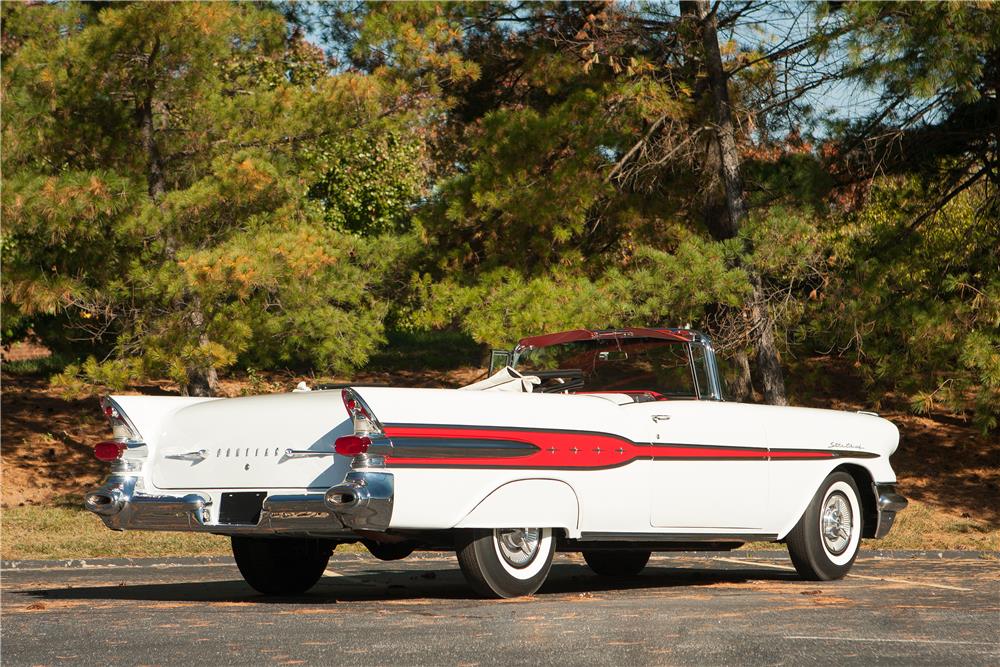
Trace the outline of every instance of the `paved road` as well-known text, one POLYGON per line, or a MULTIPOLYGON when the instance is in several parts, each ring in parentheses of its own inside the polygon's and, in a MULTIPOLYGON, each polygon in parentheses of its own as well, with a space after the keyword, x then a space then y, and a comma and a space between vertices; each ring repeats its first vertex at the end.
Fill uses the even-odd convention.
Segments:
POLYGON ((1000 562, 994 557, 862 557, 847 580, 832 583, 798 582, 785 557, 695 554, 655 557, 642 576, 608 581, 594 577, 578 558, 559 555, 546 585, 534 597, 503 602, 472 599, 453 557, 429 553, 387 564, 361 554, 335 554, 325 578, 307 595, 298 599, 266 599, 252 592, 229 559, 116 566, 55 567, 24 563, 2 571, 2 660, 5 665, 74 664, 102 665, 335 664, 366 665, 540 663, 575 664, 932 664, 995 665, 1000 663, 1000 562))

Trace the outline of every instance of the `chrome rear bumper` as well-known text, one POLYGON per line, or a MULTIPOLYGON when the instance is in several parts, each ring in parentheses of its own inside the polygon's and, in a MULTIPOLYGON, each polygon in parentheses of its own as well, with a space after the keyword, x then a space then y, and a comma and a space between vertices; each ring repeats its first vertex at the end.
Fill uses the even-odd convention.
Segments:
POLYGON ((220 534, 248 534, 329 537, 354 541, 358 537, 324 504, 324 495, 320 493, 309 494, 271 495, 263 501, 260 517, 256 525, 212 524, 212 500, 207 495, 192 493, 181 496, 147 495, 136 489, 137 476, 112 476, 99 488, 89 491, 85 496, 85 507, 99 516, 108 527, 114 530, 150 530, 206 532, 220 534))
POLYGON ((877 500, 877 523, 874 535, 876 539, 884 537, 890 530, 894 524, 896 513, 904 509, 909 505, 906 498, 896 493, 894 484, 875 484, 875 493, 877 500))
POLYGON ((394 479, 392 473, 380 472, 365 472, 353 471, 348 473, 345 479, 341 484, 331 487, 325 494, 325 504, 330 511, 336 513, 346 526, 357 530, 384 531, 388 528, 392 513, 394 494, 394 479))

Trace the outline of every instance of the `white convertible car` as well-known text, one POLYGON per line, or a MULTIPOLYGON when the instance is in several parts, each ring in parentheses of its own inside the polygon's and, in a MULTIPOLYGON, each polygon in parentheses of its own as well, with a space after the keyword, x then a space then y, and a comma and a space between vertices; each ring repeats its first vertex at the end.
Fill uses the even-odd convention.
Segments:
POLYGON ((84 504, 114 530, 191 530, 231 536, 235 560, 248 583, 264 594, 297 594, 316 584, 337 544, 361 541, 378 559, 401 559, 416 549, 453 549, 470 584, 485 596, 531 595, 545 580, 555 551, 578 551, 597 575, 628 576, 642 571, 652 551, 732 549, 747 541, 784 541, 798 572, 807 579, 843 578, 855 560, 861 537, 884 537, 907 502, 894 489, 895 476, 888 460, 900 439, 895 425, 873 414, 734 403, 723 400, 713 347, 707 337, 691 330, 634 328, 608 331, 577 330, 523 339, 513 352, 493 353, 504 367, 483 381, 457 390, 352 386, 233 399, 115 396, 102 401, 115 438, 95 446, 95 455, 113 466, 105 484, 87 494, 84 504))

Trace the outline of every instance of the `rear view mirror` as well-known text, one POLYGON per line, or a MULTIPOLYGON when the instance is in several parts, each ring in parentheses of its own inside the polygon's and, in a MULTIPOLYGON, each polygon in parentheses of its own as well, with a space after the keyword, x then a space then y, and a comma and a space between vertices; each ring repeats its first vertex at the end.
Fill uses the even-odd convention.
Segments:
POLYGON ((492 375, 499 370, 511 364, 512 356, 511 351, 505 350, 491 350, 489 369, 489 375, 492 375))

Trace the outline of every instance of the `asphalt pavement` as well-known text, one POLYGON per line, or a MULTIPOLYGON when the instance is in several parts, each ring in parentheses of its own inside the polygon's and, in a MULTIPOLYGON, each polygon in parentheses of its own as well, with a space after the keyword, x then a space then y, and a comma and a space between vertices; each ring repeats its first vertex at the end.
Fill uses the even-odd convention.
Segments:
POLYGON ((598 578, 576 556, 558 555, 546 585, 533 597, 501 601, 476 599, 465 584, 453 555, 425 553, 397 562, 381 562, 363 553, 334 554, 325 577, 306 595, 293 599, 264 598, 245 585, 230 558, 148 561, 28 562, 3 564, 0 660, 5 665, 124 665, 323 664, 370 665, 584 664, 799 665, 813 664, 1000 665, 1000 562, 996 554, 863 554, 846 580, 820 583, 799 581, 784 554, 738 553, 656 555, 641 576, 618 579, 598 578))

